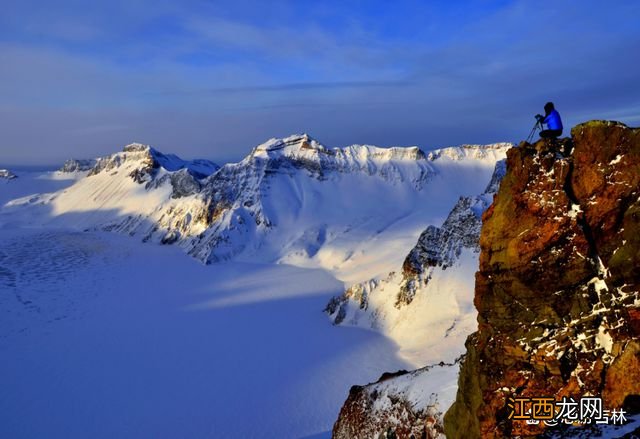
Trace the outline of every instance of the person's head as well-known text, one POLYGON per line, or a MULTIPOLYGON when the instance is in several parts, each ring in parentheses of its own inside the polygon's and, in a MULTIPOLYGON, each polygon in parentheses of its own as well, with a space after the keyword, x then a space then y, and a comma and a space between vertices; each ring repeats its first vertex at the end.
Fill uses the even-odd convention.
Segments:
POLYGON ((547 102, 544 107, 545 112, 547 115, 553 111, 554 109, 554 104, 551 102, 547 102))

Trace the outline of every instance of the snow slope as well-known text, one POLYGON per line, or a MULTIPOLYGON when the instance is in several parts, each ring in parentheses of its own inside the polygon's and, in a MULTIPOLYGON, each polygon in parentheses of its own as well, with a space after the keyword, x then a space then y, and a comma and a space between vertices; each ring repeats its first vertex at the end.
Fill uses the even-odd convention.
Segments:
MULTIPOLYGON (((66 188, 74 184, 78 178, 84 175, 79 173, 44 172, 42 171, 17 171, 11 174, 17 177, 9 179, 0 177, 0 212, 4 212, 2 209, 9 201, 26 197, 25 200, 33 198, 39 198, 44 193, 55 192, 66 188)), ((2 222, 0 219, 0 228, 2 222)))
POLYGON ((332 298, 325 310, 335 324, 374 329, 384 334, 398 344, 398 355, 418 369, 405 375, 381 380, 351 392, 342 410, 334 431, 338 437, 350 437, 355 430, 367 436, 376 437, 391 427, 420 436, 429 422, 431 434, 437 434, 436 424, 442 425, 442 417, 455 399, 460 358, 465 352, 465 340, 477 327, 477 312, 473 304, 475 275, 478 268, 479 240, 482 214, 491 203, 506 169, 505 159, 497 162, 492 177, 483 193, 472 197, 460 197, 441 227, 431 225, 424 230, 415 246, 408 253, 401 267, 384 277, 374 278, 351 286, 340 296, 332 298), (364 419, 349 415, 353 410, 357 411, 364 405, 364 419))
POLYGON ((426 228, 411 251, 405 252, 406 258, 388 274, 351 285, 341 296, 333 298, 325 309, 335 324, 356 326, 378 330, 398 343, 402 357, 416 367, 443 362, 451 363, 465 352, 464 341, 469 334, 475 330, 477 313, 473 303, 475 276, 478 266, 481 215, 490 204, 505 169, 503 160, 497 163, 495 171, 485 191, 481 194, 471 197, 462 196, 453 207, 441 227, 431 225, 426 228))
POLYGON ((329 431, 351 383, 374 380, 382 370, 407 367, 396 355, 393 342, 370 331, 344 331, 327 324, 319 309, 342 285, 325 271, 274 265, 231 263, 204 266, 173 247, 144 246, 129 238, 102 232, 81 232, 65 229, 0 229, 0 355, 0 437, 7 438, 129 438, 152 437, 270 438, 315 436, 329 431))

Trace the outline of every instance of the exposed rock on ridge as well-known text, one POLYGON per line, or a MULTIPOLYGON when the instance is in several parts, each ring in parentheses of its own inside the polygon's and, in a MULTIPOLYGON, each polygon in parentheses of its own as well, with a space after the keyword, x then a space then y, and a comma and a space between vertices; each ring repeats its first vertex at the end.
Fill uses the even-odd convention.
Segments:
POLYGON ((421 235, 417 244, 407 256, 403 264, 403 280, 400 292, 397 298, 396 305, 398 307, 410 304, 421 283, 427 283, 431 275, 432 268, 439 267, 444 270, 453 265, 459 257, 463 249, 479 250, 479 239, 482 212, 489 206, 489 193, 474 197, 461 197, 441 227, 429 226, 421 235))
POLYGON ((89 171, 96 165, 96 160, 90 159, 68 159, 58 171, 60 172, 67 173, 80 172, 89 171))
POLYGON ((380 176, 388 180, 401 182, 410 177, 415 186, 419 188, 427 182, 433 171, 426 160, 424 152, 417 147, 399 147, 383 148, 367 145, 354 145, 342 148, 327 148, 306 134, 289 136, 284 139, 272 139, 265 143, 256 147, 249 156, 243 162, 259 163, 264 161, 267 173, 287 168, 304 169, 319 179, 327 178, 329 173, 334 172, 342 173, 357 172, 380 176), (419 163, 421 172, 417 175, 408 175, 403 172, 402 162, 414 162, 419 163))

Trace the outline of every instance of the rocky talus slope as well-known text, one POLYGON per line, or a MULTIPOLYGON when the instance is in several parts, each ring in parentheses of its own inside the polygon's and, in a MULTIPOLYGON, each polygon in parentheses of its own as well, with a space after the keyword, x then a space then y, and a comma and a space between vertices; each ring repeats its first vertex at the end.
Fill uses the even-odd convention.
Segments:
POLYGON ((466 339, 467 354, 462 364, 456 401, 445 416, 446 438, 489 438, 539 435, 545 428, 544 424, 533 425, 509 419, 506 404, 509 397, 566 397, 602 396, 604 407, 610 409, 627 408, 640 394, 640 193, 640 131, 615 122, 592 121, 574 127, 564 143, 574 148, 567 157, 543 141, 530 145, 525 143, 507 152, 507 172, 493 203, 484 214, 480 240, 481 250, 474 302, 478 312, 478 331, 466 339))

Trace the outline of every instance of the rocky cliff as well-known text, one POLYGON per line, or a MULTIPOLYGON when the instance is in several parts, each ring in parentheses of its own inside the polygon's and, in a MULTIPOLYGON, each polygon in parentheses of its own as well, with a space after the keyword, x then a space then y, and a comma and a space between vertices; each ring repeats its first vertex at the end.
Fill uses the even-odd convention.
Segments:
POLYGON ((640 237, 640 131, 615 122, 593 121, 573 127, 570 139, 563 140, 564 154, 544 140, 532 145, 524 143, 507 153, 507 171, 492 205, 484 214, 480 242, 481 250, 474 303, 478 311, 478 331, 466 339, 467 354, 461 368, 456 401, 444 417, 447 438, 531 436, 544 432, 545 423, 535 425, 509 419, 508 399, 519 397, 569 397, 602 396, 605 409, 631 408, 640 393, 640 237))

